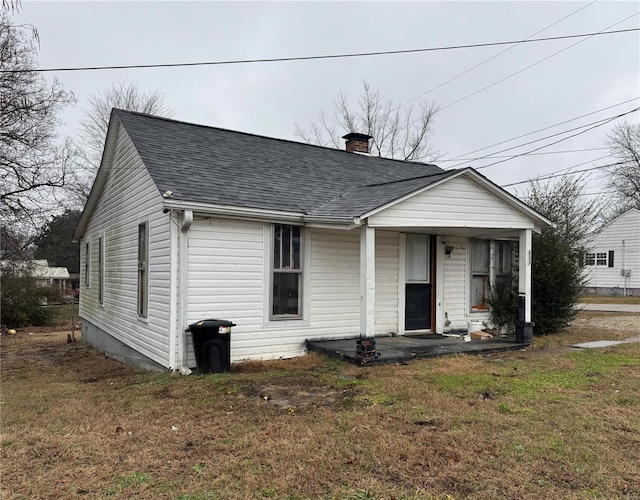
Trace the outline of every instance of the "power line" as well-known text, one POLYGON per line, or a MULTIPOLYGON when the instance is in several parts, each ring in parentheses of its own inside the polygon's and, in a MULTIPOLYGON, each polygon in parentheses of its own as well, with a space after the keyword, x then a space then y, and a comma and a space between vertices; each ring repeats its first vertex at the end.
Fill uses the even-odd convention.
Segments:
MULTIPOLYGON (((508 157, 507 159, 503 160, 479 167, 475 167, 477 170, 501 163, 520 156, 524 156, 553 145, 586 132, 592 129, 603 125, 611 121, 636 111, 640 108, 636 108, 632 110, 612 117, 609 117, 570 129, 524 143, 500 150, 485 156, 477 158, 477 160, 486 159, 490 156, 525 146, 561 135, 588 127, 591 127, 578 133, 555 142, 547 144, 529 151, 508 157)), ((464 161, 452 166, 447 167, 446 170, 453 169, 465 163, 467 163, 464 161)))
MULTIPOLYGON (((463 156, 469 155, 497 146, 540 132, 574 121, 578 120, 582 118, 626 104, 640 99, 640 96, 591 112, 557 123, 508 139, 469 152, 454 158, 446 161, 454 161, 461 160, 463 156)), ((483 159, 484 157, 477 159, 483 159)), ((498 153, 503 151, 499 151, 498 153)))
POLYGON ((530 179, 513 183, 503 185, 500 187, 504 188, 527 183, 536 180, 545 180, 563 176, 566 175, 571 175, 610 167, 624 164, 626 162, 618 162, 614 163, 593 167, 586 169, 576 170, 571 172, 567 172, 560 174, 556 174, 538 177, 534 179, 530 179))
MULTIPOLYGON (((531 153, 527 156, 530 156, 558 154, 592 151, 605 150, 610 149, 606 147, 599 147, 597 148, 587 148, 564 150, 545 152, 539 152, 531 153)), ((506 158, 512 155, 492 155, 490 156, 479 157, 473 158, 465 158, 445 159, 441 159, 437 160, 437 163, 449 162, 454 161, 475 161, 480 159, 497 158, 506 158)))
MULTIPOLYGON (((545 57, 523 68, 500 79, 478 90, 473 92, 438 109, 440 111, 444 110, 457 104, 502 82, 527 70, 577 45, 586 41, 597 34, 593 34, 545 57)), ((639 14, 640 12, 636 12, 636 13, 603 29, 600 33, 604 33, 608 29, 621 23, 639 14)))
MULTIPOLYGON (((577 167, 581 166, 601 160, 610 157, 610 155, 605 155, 600 157, 592 159, 591 160, 572 165, 571 166, 549 172, 545 176, 557 174, 568 171, 577 167)), ((529 180, 521 181, 503 186, 501 187, 508 187, 524 183, 532 181, 530 177, 529 180)), ((571 174, 574 172, 570 172, 571 174)))
MULTIPOLYGON (((466 74, 494 59, 507 52, 517 47, 520 43, 517 43, 509 47, 486 59, 438 85, 399 106, 392 110, 392 112, 404 107, 454 81, 466 74)), ((594 4, 598 0, 593 0, 593 1, 572 12, 566 16, 534 33, 526 38, 524 40, 529 40, 535 36, 545 31, 568 18, 576 14, 582 10, 594 4)))
POLYGON ((558 140, 549 144, 543 145, 527 152, 515 155, 513 157, 497 161, 490 164, 475 168, 478 170, 490 167, 525 155, 539 150, 559 143, 582 134, 622 117, 632 113, 636 111, 640 110, 640 107, 638 107, 625 113, 612 117, 608 119, 602 123, 599 123, 581 131, 564 138, 558 140))
POLYGON ((640 28, 629 28, 629 29, 595 32, 522 40, 517 40, 436 47, 385 51, 306 56, 300 56, 258 59, 230 60, 198 62, 176 63, 145 64, 98 66, 45 68, 24 70, 1 69, 0 73, 47 72, 89 71, 100 70, 162 68, 179 67, 206 66, 282 62, 329 59, 365 57, 429 52, 487 47, 516 44, 541 42, 577 38, 582 38, 605 35, 619 34, 640 31, 640 28))

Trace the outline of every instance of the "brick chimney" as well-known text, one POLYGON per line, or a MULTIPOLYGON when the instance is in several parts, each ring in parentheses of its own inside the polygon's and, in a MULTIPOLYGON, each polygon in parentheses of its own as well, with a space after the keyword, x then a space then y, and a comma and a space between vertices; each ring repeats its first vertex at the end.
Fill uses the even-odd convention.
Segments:
POLYGON ((342 138, 346 140, 346 152, 352 152, 369 153, 369 140, 373 137, 366 134, 352 132, 347 134, 342 138))

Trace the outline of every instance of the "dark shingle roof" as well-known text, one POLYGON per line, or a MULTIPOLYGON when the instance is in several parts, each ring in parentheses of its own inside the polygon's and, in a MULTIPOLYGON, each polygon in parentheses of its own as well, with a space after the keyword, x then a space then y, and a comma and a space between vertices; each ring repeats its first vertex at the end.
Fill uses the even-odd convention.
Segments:
POLYGON ((181 122, 122 110, 114 110, 134 144, 160 192, 173 191, 175 200, 300 213, 311 215, 345 217, 358 216, 453 174, 434 165, 391 160, 322 147, 181 122))

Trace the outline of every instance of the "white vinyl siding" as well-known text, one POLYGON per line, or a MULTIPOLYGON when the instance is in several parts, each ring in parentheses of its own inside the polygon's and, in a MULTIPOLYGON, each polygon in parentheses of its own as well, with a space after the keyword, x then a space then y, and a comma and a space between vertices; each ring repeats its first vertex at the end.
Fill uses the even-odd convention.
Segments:
POLYGON ((109 169, 105 186, 88 222, 81 246, 86 254, 86 243, 90 243, 89 282, 97 282, 98 262, 98 235, 104 234, 104 281, 104 307, 99 307, 98 287, 90 287, 80 293, 80 316, 84 319, 163 366, 169 367, 169 305, 170 301, 169 278, 169 216, 162 213, 162 198, 124 129, 120 126, 114 156, 110 165, 104 166, 109 169), (149 261, 148 266, 149 292, 148 297, 148 317, 143 321, 139 318, 137 308, 137 280, 138 262, 137 247, 139 219, 148 216, 149 261))
MULTIPOLYGON (((310 282, 303 288, 308 297, 303 300, 303 309, 308 308, 302 319, 270 321, 269 305, 272 225, 255 222, 196 217, 189 233, 189 270, 188 323, 209 318, 230 320, 237 324, 231 331, 232 361, 289 357, 305 353, 307 339, 357 337, 360 330, 359 232, 310 228, 304 228, 303 266, 304 280, 310 282)), ((376 333, 381 334, 397 330, 398 233, 379 231, 376 235, 376 333)), ((191 346, 188 355, 188 366, 195 366, 191 346)))
POLYGON ((509 229, 516 228, 533 228, 532 221, 479 185, 466 178, 459 177, 427 190, 369 217, 369 225, 376 227, 456 227, 499 228, 509 229))
POLYGON ((467 253, 468 243, 466 239, 450 237, 446 237, 446 244, 455 248, 449 256, 445 256, 441 262, 444 267, 442 288, 443 292, 442 302, 443 304, 443 312, 447 313, 448 318, 451 322, 450 328, 455 329, 466 329, 469 315, 467 305, 467 295, 469 279, 467 257, 467 253))
POLYGON ((398 314, 399 302, 398 287, 399 253, 399 234, 395 232, 376 231, 376 255, 375 268, 376 274, 375 335, 387 334, 391 332, 398 333, 398 314))
POLYGON ((631 271, 630 279, 627 279, 627 286, 631 288, 640 288, 640 210, 632 209, 613 221, 607 226, 588 243, 594 256, 590 267, 587 261, 585 269, 588 279, 588 286, 596 288, 623 288, 625 282, 621 272, 623 269, 631 271), (609 268, 610 258, 609 252, 613 252, 613 266, 609 268))
POLYGON ((311 271, 310 324, 315 337, 354 337, 360 334, 360 235, 359 231, 336 231, 313 229, 311 235, 311 271))
MULTIPOLYGON (((231 343, 232 357, 234 361, 247 358, 254 353, 263 353, 265 349, 260 333, 262 323, 264 278, 263 273, 263 253, 265 248, 262 223, 211 218, 195 217, 189 233, 188 276, 188 324, 205 319, 220 319, 232 321, 238 325, 231 330, 231 343)), ((189 365, 194 366, 195 362, 189 341, 189 365)))

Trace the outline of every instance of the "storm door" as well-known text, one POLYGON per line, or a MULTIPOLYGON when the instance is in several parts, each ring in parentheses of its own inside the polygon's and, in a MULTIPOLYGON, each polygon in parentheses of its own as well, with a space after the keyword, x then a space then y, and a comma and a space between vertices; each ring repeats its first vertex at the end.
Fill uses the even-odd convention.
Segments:
POLYGON ((426 330, 432 328, 432 285, 431 278, 432 270, 430 236, 421 234, 406 234, 406 268, 405 299, 405 330, 426 330))

